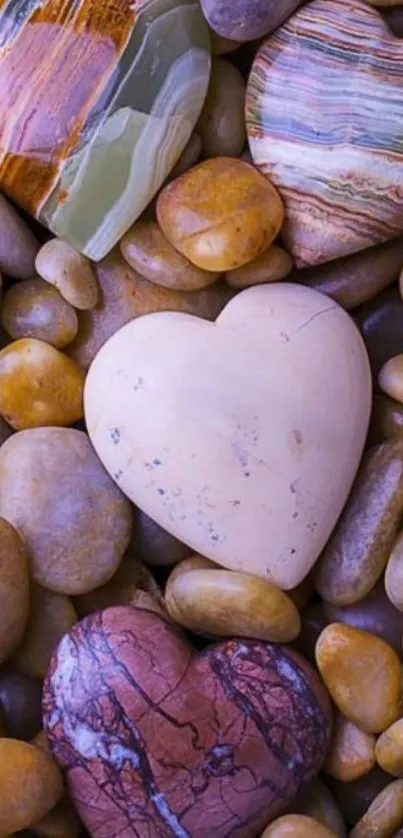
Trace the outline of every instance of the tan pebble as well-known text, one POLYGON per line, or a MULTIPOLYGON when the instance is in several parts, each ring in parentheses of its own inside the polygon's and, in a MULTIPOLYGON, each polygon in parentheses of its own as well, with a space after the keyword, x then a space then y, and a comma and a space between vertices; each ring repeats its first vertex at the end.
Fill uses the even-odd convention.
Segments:
POLYGON ((376 743, 375 753, 377 761, 381 768, 391 775, 398 777, 403 777, 403 719, 399 719, 386 730, 378 739, 376 743))
POLYGON ((293 803, 290 811, 295 814, 304 814, 309 816, 318 821, 333 832, 340 838, 346 838, 346 827, 339 807, 335 799, 326 785, 319 778, 315 778, 305 785, 300 793, 293 803))
POLYGON ((228 271, 240 267, 260 255, 271 243, 278 233, 283 223, 284 211, 282 200, 273 185, 251 165, 237 158, 227 157, 216 157, 198 164, 163 188, 159 195, 157 203, 157 219, 164 233, 174 246, 195 265, 208 271, 228 271))
POLYGON ((29 555, 31 578, 38 584, 60 593, 76 595, 88 592, 107 582, 115 573, 126 550, 131 536, 132 513, 130 504, 106 472, 95 453, 85 433, 74 429, 50 427, 28 430, 15 434, 0 447, 0 514, 16 527, 23 538, 29 555))
POLYGON ((381 388, 386 394, 400 403, 403 403, 403 353, 389 359, 382 367, 379 373, 378 381, 381 388))
POLYGON ((21 641, 28 620, 29 600, 29 571, 28 556, 23 542, 18 532, 4 519, 0 517, 0 663, 4 662, 16 648, 21 641))
POLYGON ((323 599, 336 605, 346 606, 361 600, 371 591, 383 572, 395 539, 401 513, 403 509, 403 440, 390 440, 369 450, 363 459, 350 495, 336 526, 315 569, 315 584, 323 599))
POLYGON ((164 287, 185 291, 197 290, 209 286, 218 278, 219 274, 205 271, 195 266, 176 250, 164 235, 158 224, 151 220, 137 222, 125 235, 120 242, 120 247, 123 257, 130 266, 149 281, 164 287))
POLYGON ((11 277, 19 279, 28 279, 35 275, 35 257, 40 245, 27 225, 4 196, 0 195, 0 270, 11 277))
POLYGON ((62 776, 53 759, 41 750, 30 744, 12 739, 0 739, 0 835, 4 836, 11 832, 22 830, 41 820, 56 803, 61 796, 63 789, 62 776))
POLYGON ((225 278, 228 284, 235 289, 242 289, 255 285, 280 280, 286 277, 292 271, 292 260, 288 253, 282 248, 276 245, 270 245, 271 246, 259 256, 251 262, 244 266, 226 273, 225 278))
POLYGON ((393 605, 402 612, 403 610, 403 531, 398 536, 390 554, 385 573, 385 589, 388 596, 393 605))
POLYGON ((30 827, 34 834, 43 838, 78 838, 82 833, 82 826, 72 806, 67 797, 63 797, 49 813, 38 823, 30 827))
POLYGON ((300 620, 298 611, 291 599, 275 585, 270 582, 242 573, 218 569, 194 569, 181 572, 178 565, 168 580, 165 593, 165 603, 169 614, 176 622, 197 633, 215 636, 224 636, 239 635, 246 637, 252 637, 271 642, 288 642, 297 638, 300 628, 300 620))
POLYGON ((6 332, 14 339, 30 337, 39 339, 51 344, 55 347, 61 349, 72 341, 77 333, 78 323, 76 311, 61 295, 55 287, 41 279, 37 278, 18 283, 10 287, 4 297, 1 307, 1 323, 6 332))
POLYGON ((354 827, 350 833, 350 838, 392 838, 394 832, 403 825, 403 780, 396 780, 385 787, 375 798, 366 812, 354 827))
POLYGON ((162 593, 149 570, 136 559, 133 555, 127 554, 123 559, 117 571, 108 583, 88 593, 75 597, 74 604, 80 618, 99 610, 118 605, 135 605, 137 601, 137 593, 139 589, 146 591, 162 604, 162 593))
POLYGON ((29 617, 25 633, 18 651, 13 658, 13 665, 17 670, 34 677, 43 678, 46 673, 54 650, 65 633, 69 632, 78 619, 77 614, 70 599, 65 595, 47 590, 33 583, 31 587, 29 617))
POLYGON ((49 344, 33 338, 27 338, 13 342, 0 351, 0 412, 9 424, 16 430, 51 425, 66 426, 74 423, 83 416, 83 396, 84 374, 76 363, 49 344))
POLYGON ((375 636, 341 623, 333 623, 322 631, 316 644, 316 662, 324 682, 340 712, 365 731, 371 733, 382 732, 397 719, 401 697, 401 679, 400 662, 396 653, 387 643, 375 636))
POLYGON ((368 773, 375 766, 375 739, 374 735, 362 731, 352 722, 341 714, 337 714, 334 724, 331 744, 323 768, 326 773, 345 782, 349 782, 368 773))
POLYGON ((86 257, 76 251, 70 244, 57 238, 53 238, 44 244, 37 254, 35 263, 36 271, 43 279, 56 287, 67 302, 79 310, 87 310, 95 307, 98 299, 98 287, 92 265, 86 257))
POLYGON ((336 834, 318 821, 310 817, 303 815, 291 814, 282 816, 269 825, 262 834, 261 838, 335 838, 336 834))
POLYGON ((236 157, 240 155, 244 146, 246 138, 245 117, 245 83, 238 69, 227 60, 219 57, 213 57, 210 82, 204 105, 196 129, 201 139, 202 144, 203 156, 207 158, 222 156, 236 157))

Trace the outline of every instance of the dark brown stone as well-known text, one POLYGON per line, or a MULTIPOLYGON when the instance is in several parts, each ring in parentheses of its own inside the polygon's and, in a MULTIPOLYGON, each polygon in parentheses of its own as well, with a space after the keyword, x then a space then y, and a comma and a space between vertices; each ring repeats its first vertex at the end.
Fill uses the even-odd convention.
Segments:
POLYGON ((322 631, 328 623, 324 609, 323 603, 316 603, 304 609, 301 614, 301 631, 294 645, 311 663, 316 665, 315 654, 315 646, 318 638, 322 631))
POLYGON ((385 362, 396 355, 403 353, 403 304, 398 289, 392 288, 380 293, 376 298, 363 306, 358 315, 357 321, 364 339, 369 356, 373 375, 374 385, 377 388, 377 379, 379 371, 385 362))
POLYGON ((386 8, 379 9, 386 21, 389 27, 397 37, 403 38, 403 8, 401 5, 397 5, 386 8))
POLYGON ((354 825, 364 814, 378 793, 390 783, 392 779, 390 775, 376 767, 366 775, 356 780, 346 783, 332 778, 328 778, 327 782, 338 803, 345 821, 350 825, 354 825))
POLYGON ((150 518, 143 512, 138 510, 135 515, 133 532, 131 544, 134 555, 144 562, 153 565, 170 565, 178 563, 192 554, 192 550, 174 537, 150 518))
POLYGON ((396 438, 403 439, 403 405, 385 394, 376 393, 374 397, 370 425, 368 438, 369 444, 375 444, 380 443, 388 439, 396 438))
POLYGON ((6 735, 12 738, 29 741, 37 734, 41 727, 42 721, 41 705, 42 683, 39 679, 22 674, 5 671, 0 674, 0 707, 3 713, 5 725, 6 735))

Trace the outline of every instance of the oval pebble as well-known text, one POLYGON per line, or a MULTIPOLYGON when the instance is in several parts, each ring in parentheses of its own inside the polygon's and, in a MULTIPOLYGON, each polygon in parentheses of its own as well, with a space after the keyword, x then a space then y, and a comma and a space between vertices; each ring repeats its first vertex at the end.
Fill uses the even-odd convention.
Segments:
POLYGON ((376 759, 381 768, 388 773, 397 777, 403 777, 403 717, 389 727, 377 740, 375 750, 376 759))
POLYGON ((382 367, 379 373, 378 381, 381 389, 388 395, 400 403, 403 403, 403 354, 400 354, 389 359, 382 367))
POLYGON ((51 344, 56 348, 61 349, 71 342, 76 335, 78 327, 78 321, 76 312, 72 306, 65 301, 57 289, 40 278, 36 278, 18 283, 10 287, 4 296, 1 307, 1 323, 6 332, 14 339, 25 338, 36 338, 51 344))
POLYGON ((291 814, 282 816, 273 822, 262 834, 261 838, 336 838, 335 833, 319 822, 308 816, 291 814))
POLYGON ((401 641, 403 630, 403 614, 392 603, 386 592, 383 579, 381 579, 369 594, 360 601, 344 607, 324 602, 324 611, 329 623, 340 622, 373 634, 384 640, 394 648, 399 656, 401 652, 401 641))
POLYGON ((227 272, 225 276, 226 281, 231 288, 237 289, 241 289, 264 283, 281 280, 287 276, 292 270, 292 263, 291 258, 285 250, 277 245, 270 245, 261 255, 242 267, 227 272))
POLYGON ((340 838, 346 838, 346 827, 339 807, 334 797, 326 785, 319 778, 315 778, 306 784, 292 805, 292 812, 296 814, 304 814, 313 818, 321 823, 336 834, 340 838))
POLYGON ((29 561, 25 546, 19 534, 7 520, 0 518, 0 664, 7 659, 20 643, 27 624, 29 608, 29 561))
POLYGON ((35 265, 37 273, 47 282, 55 286, 66 301, 79 310, 87 310, 95 307, 98 300, 98 287, 94 271, 90 262, 86 257, 79 253, 68 243, 57 238, 53 238, 43 245, 36 256, 35 265))
POLYGON ((379 793, 371 803, 368 809, 352 830, 350 833, 350 838, 391 838, 394 832, 403 825, 403 780, 396 780, 388 785, 379 793))
POLYGON ((238 157, 242 152, 246 139, 245 114, 245 98, 246 92, 245 83, 239 70, 227 60, 214 56, 212 63, 210 82, 203 109, 196 127, 197 132, 201 139, 203 156, 209 158, 220 156, 238 157))
POLYGON ((35 257, 40 245, 27 225, 4 196, 0 194, 0 270, 11 277, 19 279, 29 279, 35 275, 35 257))
POLYGON ((63 789, 62 777, 55 763, 51 757, 31 744, 13 739, 0 739, 0 836, 27 828, 41 820, 56 803, 61 796, 63 789))
POLYGON ((338 713, 335 718, 331 742, 325 761, 323 769, 327 774, 347 783, 368 773, 375 765, 375 736, 365 732, 344 716, 338 713))
POLYGON ((35 584, 31 584, 29 616, 24 636, 17 652, 13 658, 13 666, 22 673, 42 679, 46 673, 54 650, 65 633, 69 631, 77 621, 78 617, 71 601, 66 595, 47 590, 35 584))
POLYGON ((0 707, 4 718, 6 735, 14 739, 30 740, 39 732, 42 722, 42 710, 41 706, 42 692, 42 682, 38 679, 16 672, 3 669, 0 673, 0 707))

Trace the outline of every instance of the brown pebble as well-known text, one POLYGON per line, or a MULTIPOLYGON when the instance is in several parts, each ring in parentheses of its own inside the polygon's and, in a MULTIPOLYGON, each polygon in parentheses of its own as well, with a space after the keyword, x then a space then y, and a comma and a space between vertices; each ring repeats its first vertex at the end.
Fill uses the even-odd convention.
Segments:
POLYGON ((98 299, 98 286, 93 268, 89 260, 84 256, 76 251, 70 244, 57 238, 53 238, 46 242, 37 253, 35 264, 37 273, 46 281, 56 287, 67 302, 79 310, 86 310, 94 308, 98 299))
POLYGON ((41 838, 78 838, 82 833, 82 826, 67 797, 65 795, 48 814, 38 823, 31 827, 33 833, 41 838))
POLYGON ((393 649, 381 639, 368 633, 340 623, 333 623, 323 630, 316 644, 315 652, 318 669, 331 696, 341 713, 363 730, 369 733, 378 733, 383 731, 395 721, 398 715, 402 692, 401 671, 399 658, 393 649))
POLYGON ((310 817, 303 815, 289 814, 291 815, 285 815, 275 820, 262 834, 261 838, 335 838, 335 833, 319 822, 310 817))
POLYGON ((23 542, 19 534, 7 520, 0 518, 0 663, 4 662, 12 653, 20 643, 27 624, 29 608, 29 569, 28 556, 23 542))
POLYGON ((239 70, 227 60, 219 57, 213 57, 209 87, 203 108, 196 129, 201 139, 203 155, 206 159, 220 156, 237 157, 241 154, 246 139, 245 116, 245 83, 239 70))
POLYGON ((270 245, 263 253, 252 261, 240 268, 227 272, 225 278, 230 287, 237 289, 242 289, 255 285, 280 280, 286 277, 292 271, 292 263, 291 258, 287 252, 282 248, 276 245, 270 245))
POLYGON ((385 7, 380 10, 388 25, 394 34, 401 38, 403 37, 403 8, 400 6, 394 6, 392 7, 385 7))
POLYGON ((296 638, 300 629, 300 620, 298 611, 291 599, 273 583, 243 573, 219 569, 193 568, 181 573, 181 565, 177 565, 168 580, 165 592, 165 601, 168 612, 174 621, 194 632, 209 636, 223 637, 237 635, 255 638, 269 642, 290 642, 296 638))
POLYGON ((364 456, 348 501, 316 568, 315 581, 317 589, 325 601, 340 605, 348 605, 363 599, 374 586, 384 569, 395 538, 399 520, 403 507, 403 441, 393 439, 373 448, 364 456))
POLYGON ((385 575, 385 587, 386 593, 391 603, 401 612, 403 612, 403 532, 400 532, 391 551, 386 568, 385 575))
POLYGON ((19 671, 31 676, 40 678, 45 676, 54 650, 65 633, 68 633, 77 621, 77 614, 70 599, 65 595, 46 590, 38 585, 32 584, 30 595, 29 619, 23 639, 18 651, 13 658, 13 666, 19 671))
POLYGON ((381 389, 388 395, 400 403, 403 403, 403 354, 401 354, 389 359, 382 367, 379 373, 378 382, 381 389))
POLYGON ((131 506, 104 469, 84 432, 72 429, 50 427, 27 430, 14 435, 0 447, 0 514, 18 529, 25 542, 30 559, 30 569, 32 580, 46 588, 69 595, 78 595, 92 590, 108 581, 116 571, 128 545, 131 534, 132 515, 131 506))
POLYGON ((31 740, 41 728, 42 716, 41 700, 42 696, 42 682, 38 679, 27 676, 17 672, 4 671, 0 672, 0 706, 4 720, 6 735, 14 739, 31 740))
POLYGON ((340 304, 344 308, 349 310, 365 303, 377 296, 380 292, 397 279, 401 267, 403 263, 403 236, 399 238, 318 266, 294 272, 292 276, 292 281, 301 282, 311 288, 329 296, 340 304))
POLYGON ((350 833, 350 838, 391 838, 394 832, 403 825, 403 780, 398 779, 392 782, 376 796, 365 813, 355 826, 350 833))
POLYGON ((327 778, 327 783, 339 806, 345 820, 348 825, 353 825, 363 816, 376 795, 391 782, 391 776, 387 774, 378 767, 375 767, 372 771, 356 780, 350 782, 347 787, 344 782, 336 780, 330 777, 327 778))
POLYGON ((366 345, 372 369, 374 384, 376 385, 378 375, 381 368, 385 362, 396 355, 403 353, 403 331, 402 327, 403 315, 403 303, 398 292, 394 287, 380 293, 374 299, 363 305, 357 317, 357 321, 366 345))
POLYGON ((391 725, 378 739, 376 743, 375 753, 376 759, 380 767, 388 773, 397 777, 403 777, 403 719, 401 718, 391 725))
POLYGON ((180 292, 150 283, 130 268, 118 250, 116 249, 95 266, 100 291, 97 306, 90 311, 78 313, 79 326, 78 334, 67 350, 68 354, 79 363, 82 368, 87 369, 97 353, 106 340, 125 324, 136 317, 156 311, 172 310, 185 312, 210 320, 214 320, 231 297, 231 292, 225 283, 217 283, 203 290, 190 292, 180 292))
POLYGON ((383 394, 377 393, 374 396, 371 419, 369 434, 369 441, 372 445, 381 443, 387 439, 396 438, 403 438, 403 405, 383 394))
POLYGON ((308 815, 321 823, 336 834, 340 838, 346 838, 346 827, 339 807, 334 797, 326 785, 319 778, 315 778, 305 785, 300 793, 293 803, 291 808, 293 813, 308 815))
POLYGON ((184 291, 193 291, 209 286, 218 278, 219 274, 201 270, 190 262, 175 249, 165 236, 157 223, 151 220, 139 221, 130 228, 120 242, 120 248, 123 256, 128 264, 148 281, 164 287, 184 291))
POLYGON ((138 591, 142 590, 147 592, 159 602, 162 610, 162 593, 149 570, 129 552, 122 560, 117 571, 108 583, 86 594, 74 598, 74 605, 80 618, 100 610, 113 606, 122 605, 130 605, 134 606, 138 604, 138 591))
POLYGON ((174 246, 194 264, 203 269, 213 271, 228 271, 241 266, 255 258, 269 246, 279 231, 284 217, 284 208, 280 197, 271 183, 252 166, 240 159, 228 157, 218 157, 199 163, 169 184, 160 192, 157 203, 157 219, 164 233, 174 246))
POLYGON ((62 349, 74 339, 78 328, 78 321, 76 312, 72 306, 66 302, 56 288, 38 277, 18 283, 10 287, 4 297, 1 307, 1 323, 6 332, 14 339, 25 338, 36 338, 51 344, 58 349, 62 349))
POLYGON ((41 820, 56 803, 61 796, 63 789, 62 777, 55 763, 52 758, 39 749, 28 743, 12 739, 0 739, 0 835, 4 835, 26 828, 41 820))
POLYGON ((375 736, 361 730, 352 722, 338 712, 335 718, 331 742, 323 768, 326 773, 345 782, 350 782, 368 773, 375 766, 375 736))
POLYGON ((0 270, 9 276, 19 279, 29 279, 35 275, 35 257, 39 248, 39 244, 28 226, 18 214, 4 196, 0 195, 0 270))
POLYGON ((135 554, 141 561, 151 565, 170 565, 175 564, 190 556, 192 552, 190 548, 178 540, 140 510, 136 510, 135 514, 132 541, 132 547, 135 554))
POLYGON ((13 342, 0 351, 0 412, 8 423, 16 430, 52 425, 65 426, 72 424, 83 416, 83 396, 84 376, 82 371, 75 362, 49 344, 33 338, 27 338, 13 342))
POLYGON ((315 594, 315 590, 312 569, 298 586, 287 591, 287 594, 297 607, 299 611, 305 609, 308 605, 310 601, 315 594))
POLYGON ((351 605, 343 607, 324 602, 324 609, 328 623, 337 622, 344 623, 358 629, 364 630, 381 638, 391 645, 400 656, 401 652, 401 640, 403 629, 403 615, 392 603, 386 593, 383 579, 381 579, 369 594, 363 599, 351 605))

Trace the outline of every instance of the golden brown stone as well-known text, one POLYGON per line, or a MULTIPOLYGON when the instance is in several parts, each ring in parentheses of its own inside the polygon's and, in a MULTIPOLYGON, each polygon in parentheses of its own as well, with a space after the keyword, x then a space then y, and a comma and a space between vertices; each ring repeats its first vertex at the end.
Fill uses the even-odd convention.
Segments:
POLYGON ((401 403, 403 403, 403 354, 399 354, 386 362, 381 369, 378 378, 379 385, 384 392, 392 398, 401 403))
POLYGON ((63 792, 63 784, 62 777, 53 759, 41 750, 30 744, 12 739, 0 739, 0 835, 6 835, 15 831, 24 829, 41 820, 57 802, 63 792))
POLYGON ((376 743, 375 753, 376 759, 381 768, 391 775, 398 777, 403 777, 403 719, 401 718, 389 727, 378 739, 376 743))
POLYGON ((377 393, 374 396, 370 427, 369 432, 369 441, 372 445, 381 443, 387 439, 394 438, 403 438, 403 405, 383 394, 377 393))
POLYGON ((28 621, 23 639, 18 651, 13 658, 13 665, 17 670, 34 677, 43 678, 46 673, 54 650, 65 633, 69 632, 78 619, 77 614, 70 599, 65 595, 44 589, 36 584, 32 584, 30 594, 30 604, 28 621))
POLYGON ((343 607, 324 602, 324 609, 328 623, 340 622, 373 634, 384 640, 392 646, 400 657, 401 651, 401 641, 403 629, 403 614, 392 604, 385 591, 384 582, 381 578, 370 593, 363 599, 351 605, 343 607))
POLYGON ((129 542, 132 522, 131 506, 102 466, 85 433, 72 429, 49 427, 28 430, 15 434, 0 447, 0 514, 16 527, 23 538, 29 555, 31 577, 37 583, 56 592, 77 595, 94 589, 108 581, 116 571, 129 542))
POLYGON ((395 538, 400 515, 403 508, 403 441, 393 440, 372 448, 363 459, 347 503, 317 566, 315 577, 316 586, 323 599, 338 605, 349 605, 362 599, 373 588, 383 571, 395 538))
POLYGON ((37 278, 20 282, 10 287, 3 298, 1 309, 1 323, 6 332, 14 339, 25 338, 36 338, 51 344, 55 347, 61 349, 72 341, 77 333, 78 323, 76 311, 61 295, 55 287, 41 279, 37 278))
POLYGON ((98 299, 98 287, 93 269, 89 260, 84 256, 76 251, 70 244, 57 238, 53 238, 43 245, 36 256, 35 266, 38 274, 46 281, 56 287, 67 302, 79 310, 86 310, 94 308, 98 299))
POLYGON ((380 638, 365 632, 340 623, 333 623, 323 630, 316 644, 316 662, 324 682, 330 694, 341 713, 363 730, 369 733, 382 732, 395 721, 398 715, 402 691, 400 661, 394 650, 380 638))
POLYGON ((392 782, 376 796, 366 812, 358 822, 350 833, 350 838, 391 838, 394 832, 403 825, 403 780, 396 780, 392 782))
POLYGON ((175 249, 165 236, 157 223, 152 220, 139 221, 125 234, 120 243, 121 253, 128 264, 142 276, 149 281, 157 285, 181 291, 192 291, 201 289, 210 285, 218 278, 219 274, 202 270, 194 265, 175 249))
POLYGON ((0 517, 0 663, 4 662, 16 648, 21 640, 27 623, 29 606, 29 575, 28 556, 23 542, 17 531, 5 520, 0 517))
POLYGON ((242 289, 255 285, 280 280, 287 276, 292 271, 292 262, 288 253, 282 248, 276 245, 270 245, 263 253, 252 261, 245 265, 232 271, 227 272, 225 277, 228 284, 235 289, 242 289))
POLYGON ((362 731, 352 722, 338 712, 335 718, 331 743, 323 768, 326 773, 342 781, 349 782, 368 773, 375 766, 375 739, 374 735, 362 731))
POLYGON ((108 338, 129 321, 139 316, 156 311, 174 310, 188 313, 211 320, 215 319, 231 296, 230 289, 223 283, 215 284, 206 289, 190 292, 181 292, 161 287, 149 282, 132 270, 123 258, 118 249, 115 250, 95 266, 99 288, 99 299, 96 307, 90 311, 78 313, 79 327, 77 336, 66 352, 84 368, 88 368, 98 351, 108 338))
POLYGON ((302 790, 292 805, 292 813, 308 815, 321 823, 336 834, 340 838, 346 838, 346 827, 339 807, 335 799, 326 785, 319 778, 313 778, 302 790))
POLYGON ((244 573, 213 568, 194 567, 194 559, 193 566, 181 572, 181 565, 177 565, 166 586, 165 601, 168 612, 177 623, 197 633, 213 636, 230 636, 237 635, 256 638, 271 642, 288 642, 296 638, 300 629, 300 619, 297 609, 291 599, 275 585, 269 582, 244 573))
POLYGON ((148 592, 160 605, 162 611, 162 593, 149 570, 129 552, 122 560, 117 571, 108 583, 86 594, 74 598, 74 604, 80 618, 99 610, 112 606, 121 605, 127 605, 138 606, 139 596, 139 591, 148 592))
POLYGON ((335 838, 336 834, 318 821, 308 816, 291 814, 292 815, 285 815, 275 820, 262 834, 261 838, 335 838))
POLYGON ((157 203, 157 217, 163 231, 174 247, 200 268, 213 271, 228 271, 250 262, 266 249, 278 233, 283 222, 284 210, 280 197, 269 181, 255 169, 243 160, 227 157, 218 157, 199 164, 166 186, 160 193, 157 203))
POLYGON ((398 610, 403 611, 403 532, 400 532, 390 554, 385 573, 385 589, 389 599, 398 610))
POLYGON ((11 343, 0 351, 0 412, 9 424, 16 430, 52 425, 65 426, 72 424, 83 416, 83 396, 84 374, 76 363, 49 344, 33 338, 26 338, 11 343))
POLYGON ((245 83, 238 69, 228 61, 222 58, 216 57, 212 59, 212 67, 209 87, 204 105, 196 129, 202 141, 203 157, 210 158, 221 156, 237 157, 241 154, 246 139, 245 116, 245 83))

